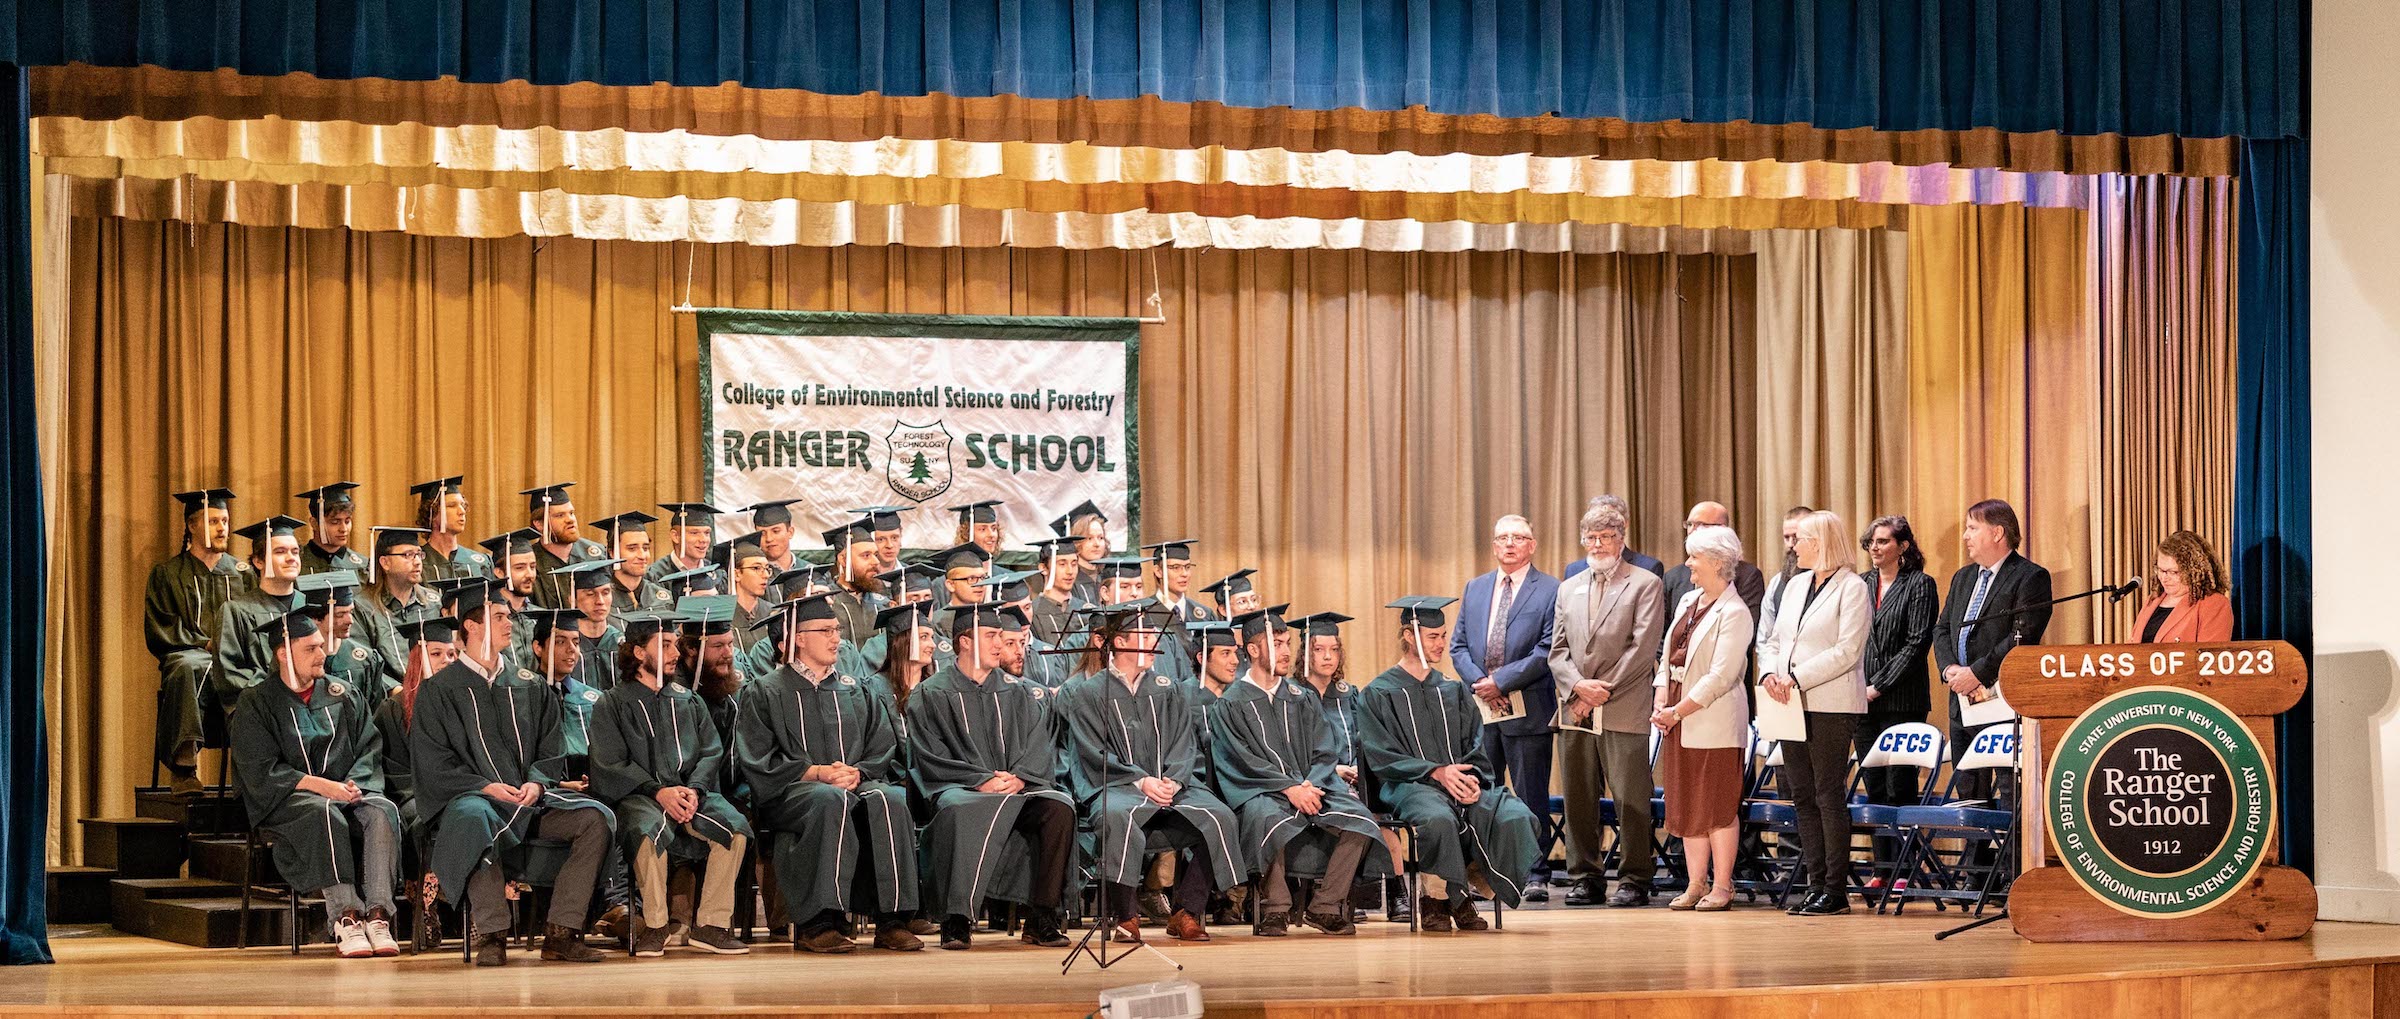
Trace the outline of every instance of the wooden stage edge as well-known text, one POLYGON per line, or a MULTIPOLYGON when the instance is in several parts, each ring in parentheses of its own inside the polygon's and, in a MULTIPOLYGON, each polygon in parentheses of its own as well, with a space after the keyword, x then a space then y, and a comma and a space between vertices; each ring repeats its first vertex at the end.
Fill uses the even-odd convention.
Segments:
MULTIPOLYGON (((1203 989, 1209 1016, 1332 1019, 1615 1017, 2037 1017, 2400 1016, 2400 927, 2322 922, 2305 938, 2273 943, 2043 945, 2020 940, 2001 923, 1936 944, 1931 935, 1958 922, 1957 913, 1799 920, 1759 906, 1706 916, 1647 909, 1512 911, 1503 932, 1412 937, 1402 928, 1373 921, 1351 940, 1296 933, 1280 942, 1227 932, 1207 946, 1160 944, 1203 989)), ((766 1014, 825 1016, 1019 1016, 1076 1019, 1092 1012, 1099 989, 1177 977, 1153 956, 1137 955, 1110 970, 1057 974, 1062 953, 984 937, 973 952, 902 956, 870 951, 839 957, 798 956, 778 945, 740 959, 671 952, 667 958, 570 967, 519 954, 502 970, 470 970, 451 952, 386 960, 339 961, 320 945, 295 958, 282 948, 212 951, 129 937, 64 937, 54 942, 58 965, 0 970, 0 1015, 264 1016, 631 1016, 766 1014)))

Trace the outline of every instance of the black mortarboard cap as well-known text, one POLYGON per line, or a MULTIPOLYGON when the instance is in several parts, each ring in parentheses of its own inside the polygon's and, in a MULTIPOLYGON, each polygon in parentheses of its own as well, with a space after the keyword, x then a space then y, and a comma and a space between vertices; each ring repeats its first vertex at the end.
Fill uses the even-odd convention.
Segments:
POLYGON ((531 553, 541 537, 541 532, 530 528, 522 528, 484 539, 477 543, 503 564, 510 556, 521 553, 531 553))
POLYGON ((890 506, 870 506, 845 511, 859 514, 870 522, 873 531, 878 532, 896 531, 902 529, 899 514, 906 511, 910 507, 890 506))
POLYGON ((1036 550, 1039 561, 1046 564, 1051 563, 1061 558, 1071 557, 1076 554, 1076 546, 1081 542, 1080 538, 1068 536, 1045 539, 1031 543, 1036 550))
POLYGON ((238 529, 235 533, 255 543, 262 543, 272 536, 295 534, 298 529, 307 525, 306 521, 279 514, 238 529))
POLYGON ((442 592, 442 607, 462 617, 469 613, 478 612, 493 599, 501 587, 500 581, 490 577, 462 575, 436 582, 433 586, 442 592))
POLYGON ((1335 612, 1322 612, 1290 620, 1292 626, 1303 631, 1306 637, 1339 636, 1339 624, 1352 621, 1353 617, 1335 612))
POLYGON ((530 637, 537 643, 546 640, 559 628, 573 625, 588 617, 582 610, 570 608, 529 607, 515 614, 518 624, 531 626, 530 637))
POLYGON ((410 486, 409 491, 421 500, 434 498, 450 492, 461 491, 463 484, 463 476, 452 476, 423 482, 410 486))
POLYGON ((1223 620, 1208 620, 1185 624, 1185 631, 1193 637, 1198 648, 1202 650, 1220 647, 1232 647, 1238 645, 1234 624, 1223 620))
POLYGON ((1000 500, 993 499, 949 507, 950 511, 958 514, 962 524, 997 523, 997 508, 1004 503, 1000 500))
POLYGON ((1202 590, 1211 594, 1222 608, 1233 596, 1251 592, 1254 588, 1250 578, 1258 572, 1252 568, 1243 568, 1203 587, 1202 590))
POLYGON ((1059 535, 1080 537, 1075 526, 1083 519, 1089 517, 1098 517, 1104 524, 1108 519, 1096 504, 1087 499, 1060 517, 1051 522, 1052 529, 1059 535))
POLYGON ((992 573, 978 584, 992 591, 991 601, 1003 603, 1023 600, 1031 595, 1027 582, 1039 574, 1028 571, 1012 571, 1003 569, 992 573))
POLYGON ((879 630, 896 634, 926 623, 928 614, 928 606, 923 603, 901 603, 886 607, 876 614, 875 625, 879 630))
POLYGON ((1113 556, 1092 561, 1098 572, 1098 579, 1103 581, 1130 578, 1140 579, 1148 559, 1137 556, 1113 556))
POLYGON ((671 502, 659 504, 659 508, 668 512, 671 527, 680 528, 713 524, 714 517, 723 511, 706 502, 671 502))
POLYGON ((527 497, 529 513, 545 513, 550 506, 561 504, 570 504, 574 500, 565 490, 574 486, 574 481, 538 486, 521 491, 520 494, 527 497))
POLYGON ((1157 543, 1142 546, 1143 550, 1153 553, 1149 558, 1160 563, 1168 561, 1189 561, 1191 557, 1191 547, 1197 543, 1189 538, 1157 543))
POLYGON ((838 619, 838 614, 832 601, 836 592, 824 592, 786 602, 781 608, 782 615, 793 625, 807 622, 838 619))
POLYGON ((664 576, 660 581, 674 597, 681 598, 692 593, 694 589, 703 587, 712 591, 720 589, 719 571, 715 565, 710 564, 664 576))
POLYGON ((639 511, 629 511, 606 518, 595 523, 595 527, 609 535, 609 546, 613 549, 615 542, 621 531, 640 529, 657 520, 655 516, 639 511))
POLYGON ((610 582, 610 573, 622 560, 613 558, 585 560, 564 565, 549 571, 554 576, 565 576, 569 578, 572 590, 579 591, 606 587, 610 582))
POLYGON ((842 524, 822 533, 821 538, 836 551, 837 555, 856 542, 872 540, 874 528, 871 520, 863 517, 842 524))
POLYGON ((968 542, 936 552, 930 558, 930 565, 945 572, 956 569, 969 569, 986 567, 992 556, 979 544, 968 542))
POLYGON ((1020 633, 1028 629, 1031 622, 1024 611, 1013 605, 997 606, 997 624, 1002 631, 1008 633, 1020 633))
POLYGON ((769 581, 778 590, 789 596, 798 594, 807 583, 814 581, 832 586, 827 580, 832 572, 830 567, 806 561, 796 561, 794 567, 781 571, 769 581))
POLYGON ((360 486, 354 482, 342 481, 325 485, 318 488, 296 493, 295 498, 304 499, 312 516, 319 516, 334 510, 354 508, 353 490, 360 486))
POLYGON ((1237 616, 1231 621, 1238 627, 1244 641, 1266 632, 1270 624, 1279 629, 1289 629, 1284 620, 1284 614, 1288 609, 1288 604, 1272 606, 1237 616))
POLYGON ((228 509, 229 503, 235 496, 230 488, 217 487, 184 492, 173 493, 173 497, 181 503, 184 511, 187 516, 207 508, 228 509))
POLYGON ((374 535, 374 553, 378 556, 389 554, 392 549, 407 546, 422 546, 429 532, 421 527, 381 526, 371 529, 374 535))
POLYGON ((1134 629, 1164 629, 1173 613, 1154 597, 1145 597, 1098 608, 1095 612, 1102 628, 1121 632, 1134 629))
POLYGON ((615 617, 625 642, 634 643, 646 641, 671 625, 681 622, 683 618, 680 613, 668 610, 642 609, 619 614, 615 617))
POLYGON ((428 642, 447 643, 455 641, 457 621, 451 617, 434 614, 422 614, 397 624, 397 630, 408 644, 428 642))
POLYGON ((724 568, 731 574, 740 564, 740 560, 756 557, 763 558, 764 554, 756 532, 739 537, 722 541, 711 547, 708 559, 716 565, 724 568))
POLYGON ((893 585, 893 594, 895 598, 907 592, 920 590, 931 591, 939 581, 945 578, 945 573, 923 562, 912 562, 879 574, 877 579, 888 585, 893 585))
POLYGON ((270 647, 281 646, 289 641, 309 636, 318 632, 319 626, 304 607, 267 619, 255 627, 255 632, 266 639, 270 647))
POLYGON ((304 604, 319 610, 332 607, 353 604, 356 592, 361 583, 359 576, 351 570, 331 570, 300 577, 295 583, 295 588, 302 596, 304 604))
POLYGON ((971 605, 954 605, 947 608, 950 615, 950 632, 954 639, 978 627, 998 628, 1002 626, 1000 619, 1002 614, 998 606, 988 603, 980 603, 971 605))
POLYGON ((1404 628, 1415 627, 1426 628, 1446 626, 1446 616, 1443 610, 1458 599, 1451 597, 1407 596, 1388 603, 1385 607, 1400 610, 1400 625, 1404 628))
POLYGON ((778 499, 758 502, 746 507, 746 511, 752 513, 752 526, 759 529, 780 524, 791 524, 794 518, 788 506, 800 500, 794 499, 778 499))

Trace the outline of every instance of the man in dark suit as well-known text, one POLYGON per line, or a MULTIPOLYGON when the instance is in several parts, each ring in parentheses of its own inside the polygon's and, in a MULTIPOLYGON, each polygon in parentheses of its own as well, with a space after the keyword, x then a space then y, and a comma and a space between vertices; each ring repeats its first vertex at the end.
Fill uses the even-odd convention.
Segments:
MULTIPOLYGON (((2019 519, 2007 502, 1988 498, 1967 510, 1962 537, 1970 563, 1953 574, 1932 645, 1940 677, 1950 690, 1950 736, 1954 758, 1965 751, 1975 733, 1960 720, 1961 697, 1983 698, 1998 680, 2001 661, 2016 646, 2039 644, 2051 614, 2052 585, 2049 571, 2016 553, 2023 539, 2019 519), (1972 624, 1967 621, 2021 607, 2025 611, 1972 624)), ((1979 799, 1992 795, 1989 771, 1961 775, 1956 789, 1960 798, 1979 799)))
MULTIPOLYGON (((1663 577, 1667 569, 1662 560, 1633 549, 1628 544, 1618 558, 1622 562, 1647 571, 1656 576, 1663 577)), ((1627 539, 1631 536, 1630 528, 1631 512, 1625 500, 1613 494, 1604 494, 1593 498, 1587 506, 1587 510, 1605 507, 1613 510, 1627 520, 1627 539)), ((1559 578, 1563 582, 1589 569, 1593 564, 1589 548, 1586 554, 1566 563, 1559 578)))
MULTIPOLYGON (((1761 609, 1766 583, 1764 575, 1756 566, 1745 560, 1738 564, 1732 585, 1756 618, 1761 609)), ((1686 557, 1679 554, 1673 557, 1676 564, 1662 576, 1665 611, 1671 614, 1684 595, 1694 589, 1689 567, 1684 561, 1686 557)), ((1705 501, 1694 505, 1687 515, 1684 530, 1686 534, 1707 526, 1733 526, 1730 511, 1720 503, 1705 501)))
POLYGON ((1529 901, 1547 901, 1548 860, 1556 833, 1547 819, 1556 693, 1549 666, 1558 580, 1530 565, 1537 544, 1527 519, 1511 514, 1495 523, 1492 542, 1496 570, 1468 581, 1449 652, 1458 675, 1480 701, 1496 705, 1521 694, 1523 714, 1484 726, 1483 753, 1501 770, 1517 798, 1533 808, 1541 850, 1524 897, 1529 901))

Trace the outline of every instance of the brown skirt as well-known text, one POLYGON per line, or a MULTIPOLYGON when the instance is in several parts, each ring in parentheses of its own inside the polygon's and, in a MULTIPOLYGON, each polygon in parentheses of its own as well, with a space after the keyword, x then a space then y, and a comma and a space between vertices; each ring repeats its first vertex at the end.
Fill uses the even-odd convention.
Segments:
POLYGON ((1658 767, 1664 792, 1665 826, 1668 833, 1679 838, 1702 838, 1717 829, 1737 823, 1744 771, 1740 747, 1689 749, 1681 744, 1681 727, 1662 736, 1658 767))

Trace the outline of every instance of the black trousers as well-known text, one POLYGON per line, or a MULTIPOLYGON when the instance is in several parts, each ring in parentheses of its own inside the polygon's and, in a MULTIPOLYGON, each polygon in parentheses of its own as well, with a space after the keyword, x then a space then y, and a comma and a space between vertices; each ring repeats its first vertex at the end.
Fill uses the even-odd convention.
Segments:
MULTIPOLYGON (((1208 914, 1212 877, 1205 847, 1195 851, 1185 851, 1179 863, 1177 877, 1169 892, 1173 909, 1205 920, 1208 914)), ((1140 917, 1136 886, 1107 882, 1104 889, 1109 898, 1109 914, 1120 921, 1140 917)), ((1168 822, 1179 822, 1189 825, 1180 815, 1162 813, 1154 817, 1150 828, 1168 822)))
POLYGON ((1783 779, 1794 804, 1802 858, 1809 887, 1839 890, 1848 888, 1851 821, 1846 799, 1849 755, 1861 716, 1855 714, 1806 712, 1807 740, 1783 742, 1783 779))
POLYGON ((1029 799, 1016 818, 1011 830, 1025 835, 1033 846, 1031 878, 1027 903, 1034 908, 1055 909, 1060 905, 1067 868, 1070 864, 1075 832, 1075 816, 1072 807, 1053 799, 1034 797, 1029 799))
MULTIPOLYGON (((1916 803, 1920 796, 1920 777, 1915 767, 1861 768, 1861 780, 1868 803, 1887 805, 1907 805, 1916 803)), ((1855 752, 1862 761, 1883 732, 1894 725, 1925 721, 1925 711, 1894 713, 1869 711, 1858 728, 1854 738, 1855 752)), ((1880 865, 1896 861, 1899 840, 1885 835, 1873 838, 1874 858, 1880 865)))

